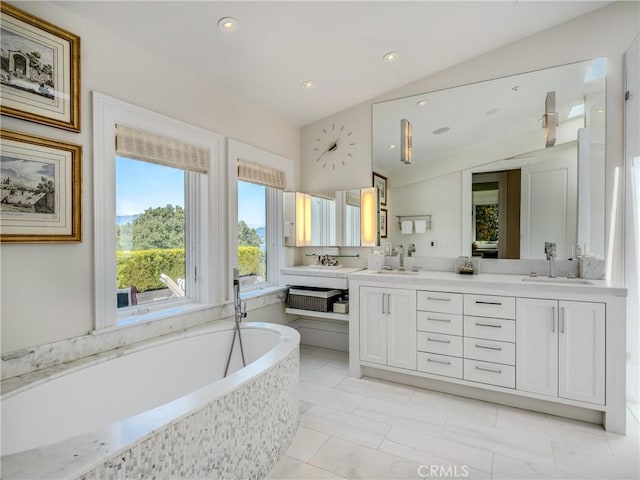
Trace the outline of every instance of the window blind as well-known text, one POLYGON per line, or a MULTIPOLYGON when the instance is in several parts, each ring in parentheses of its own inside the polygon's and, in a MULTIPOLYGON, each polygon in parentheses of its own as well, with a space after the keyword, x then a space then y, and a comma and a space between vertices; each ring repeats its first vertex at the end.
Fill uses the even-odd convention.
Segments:
POLYGON ((178 139, 168 137, 118 124, 116 128, 116 154, 138 160, 148 161, 170 167, 202 173, 206 173, 209 165, 209 149, 187 143, 178 139))
POLYGON ((286 185, 286 176, 285 172, 272 167, 267 166, 238 158, 238 179, 244 181, 250 182, 277 189, 284 190, 286 185))
POLYGON ((355 192, 353 191, 347 191, 346 194, 346 201, 347 205, 355 206, 356 207, 360 207, 360 191, 355 192))

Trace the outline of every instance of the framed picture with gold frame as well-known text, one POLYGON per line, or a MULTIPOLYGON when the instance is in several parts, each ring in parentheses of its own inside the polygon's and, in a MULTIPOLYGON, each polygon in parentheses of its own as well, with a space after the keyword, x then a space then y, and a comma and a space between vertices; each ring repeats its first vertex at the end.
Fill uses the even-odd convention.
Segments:
POLYGON ((81 242, 82 197, 81 193, 82 153, 82 146, 6 130, 0 130, 0 242, 40 243, 45 242, 81 242))
POLYGON ((1 47, 0 68, 0 114, 77 132, 80 132, 80 37, 12 6, 2 2, 0 6, 1 13, 0 22, 2 33, 0 40, 1 47))

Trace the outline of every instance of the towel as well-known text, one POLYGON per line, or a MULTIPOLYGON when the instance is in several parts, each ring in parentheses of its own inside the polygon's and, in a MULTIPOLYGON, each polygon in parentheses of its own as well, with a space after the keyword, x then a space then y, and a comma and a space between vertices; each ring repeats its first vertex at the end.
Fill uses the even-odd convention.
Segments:
POLYGON ((426 220, 417 220, 413 223, 415 223, 415 233, 421 233, 421 234, 426 232, 427 222, 426 220))
POLYGON ((411 234, 413 231, 413 221, 409 220, 403 220, 401 223, 401 228, 402 234, 411 234))

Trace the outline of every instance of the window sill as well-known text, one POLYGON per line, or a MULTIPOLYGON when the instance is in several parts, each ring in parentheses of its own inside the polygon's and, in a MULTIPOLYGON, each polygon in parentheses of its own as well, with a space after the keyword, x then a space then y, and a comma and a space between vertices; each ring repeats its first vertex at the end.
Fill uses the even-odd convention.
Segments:
POLYGON ((189 302, 162 309, 158 309, 150 311, 148 313, 124 316, 118 319, 116 325, 98 330, 92 330, 92 334, 99 334, 118 330, 129 327, 138 326, 145 324, 149 324, 157 321, 205 310, 210 309, 216 306, 189 302))

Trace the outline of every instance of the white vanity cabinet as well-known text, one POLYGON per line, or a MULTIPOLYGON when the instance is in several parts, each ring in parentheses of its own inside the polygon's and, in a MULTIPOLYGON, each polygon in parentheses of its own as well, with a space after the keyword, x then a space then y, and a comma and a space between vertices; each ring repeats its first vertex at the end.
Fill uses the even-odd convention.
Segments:
POLYGON ((364 361, 406 369, 416 370, 416 290, 370 287, 360 287, 359 298, 360 315, 362 319, 360 327, 360 358, 364 361))
POLYGON ((363 271, 349 276, 353 309, 349 312, 350 372, 355 378, 365 375, 419 386, 573 418, 603 423, 607 431, 625 433, 625 314, 626 290, 603 281, 577 281, 543 278, 536 283, 527 276, 488 274, 466 277, 446 272, 380 273, 363 271))
POLYGON ((604 303, 524 298, 517 298, 517 389, 525 391, 585 402, 600 404, 605 404, 605 333, 606 329, 605 308, 604 303))

